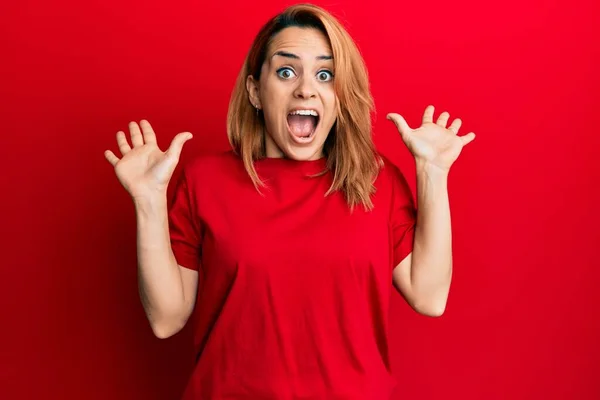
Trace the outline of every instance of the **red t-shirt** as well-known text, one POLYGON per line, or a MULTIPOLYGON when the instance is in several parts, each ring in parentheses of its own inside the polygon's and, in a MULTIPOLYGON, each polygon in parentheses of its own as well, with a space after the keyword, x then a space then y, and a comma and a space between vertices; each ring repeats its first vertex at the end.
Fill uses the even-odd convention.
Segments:
POLYGON ((332 182, 331 173, 317 178, 307 176, 325 169, 325 159, 310 161, 269 158, 255 162, 257 171, 268 187, 257 193, 238 156, 228 153, 199 157, 188 163, 175 187, 175 193, 169 213, 171 242, 176 259, 181 266, 199 271, 198 295, 193 317, 197 362, 184 395, 184 400, 246 399, 250 400, 343 399, 389 399, 395 382, 390 373, 388 342, 388 317, 393 268, 412 251, 416 211, 410 190, 400 171, 387 160, 376 181, 377 191, 373 197, 374 211, 368 212, 358 205, 352 214, 341 192, 324 197, 332 182))

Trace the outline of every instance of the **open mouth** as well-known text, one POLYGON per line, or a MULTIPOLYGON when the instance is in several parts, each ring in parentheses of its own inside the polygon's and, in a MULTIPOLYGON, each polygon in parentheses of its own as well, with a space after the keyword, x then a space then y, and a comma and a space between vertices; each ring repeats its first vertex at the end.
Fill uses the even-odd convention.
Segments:
POLYGON ((306 143, 312 140, 316 131, 320 118, 320 117, 317 111, 313 109, 297 109, 290 112, 287 117, 288 128, 293 138, 300 143, 306 143))

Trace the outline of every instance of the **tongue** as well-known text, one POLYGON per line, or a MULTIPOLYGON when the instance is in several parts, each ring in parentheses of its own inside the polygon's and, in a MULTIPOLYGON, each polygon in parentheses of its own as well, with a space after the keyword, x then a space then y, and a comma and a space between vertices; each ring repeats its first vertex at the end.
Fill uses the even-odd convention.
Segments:
POLYGON ((300 137, 307 137, 311 135, 315 128, 315 118, 311 116, 297 115, 288 116, 288 122, 291 131, 295 136, 300 137))

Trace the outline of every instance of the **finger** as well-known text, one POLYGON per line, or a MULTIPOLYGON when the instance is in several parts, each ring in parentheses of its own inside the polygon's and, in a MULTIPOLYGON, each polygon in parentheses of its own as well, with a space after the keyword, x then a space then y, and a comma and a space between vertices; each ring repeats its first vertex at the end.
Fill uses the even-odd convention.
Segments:
POLYGON ((464 146, 468 144, 474 140, 476 136, 475 133, 471 132, 461 137, 464 146))
POLYGON ((176 135, 172 141, 170 146, 167 151, 167 156, 175 158, 173 159, 179 160, 180 155, 184 144, 187 140, 191 139, 194 136, 189 132, 183 132, 176 135))
POLYGON ((140 124, 142 130, 143 138, 145 143, 151 143, 156 144, 156 136, 154 131, 150 124, 147 120, 142 120, 141 119, 140 124))
POLYGON ((396 126, 402 136, 404 136, 411 132, 412 130, 402 116, 396 113, 391 113, 387 115, 387 119, 391 120, 396 126))
POLYGON ((116 136, 117 140, 117 143, 120 151, 123 156, 128 153, 131 149, 124 132, 123 131, 119 131, 116 136))
POLYGON ((133 147, 139 147, 143 145, 144 144, 142 135, 139 127, 137 123, 133 121, 129 123, 130 134, 133 147))
POLYGON ((105 158, 107 159, 110 164, 114 167, 117 163, 119 160, 119 159, 112 151, 108 150, 107 149, 104 153, 105 158))
POLYGON ((424 113, 422 120, 423 125, 424 124, 429 123, 433 123, 433 117, 435 109, 436 108, 432 105, 428 105, 425 110, 424 113))
POLYGON ((458 132, 462 124, 462 120, 458 118, 456 118, 452 123, 448 129, 454 132, 454 134, 458 134, 458 132))
POLYGON ((450 116, 448 112, 445 111, 441 113, 438 118, 436 124, 444 128, 446 128, 449 117, 450 116))

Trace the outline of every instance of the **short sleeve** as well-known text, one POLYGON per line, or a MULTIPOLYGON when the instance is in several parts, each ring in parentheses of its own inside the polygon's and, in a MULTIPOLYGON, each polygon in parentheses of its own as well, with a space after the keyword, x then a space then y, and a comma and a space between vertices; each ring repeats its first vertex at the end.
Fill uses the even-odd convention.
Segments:
POLYGON ((387 162, 385 167, 389 169, 389 175, 391 187, 391 198, 390 221, 391 240, 393 259, 393 267, 397 266, 402 260, 412 252, 415 229, 417 212, 409 185, 401 171, 393 164, 387 162))
POLYGON ((193 198, 194 197, 189 184, 185 169, 180 175, 176 182, 172 199, 168 213, 170 242, 176 260, 179 265, 186 268, 198 271, 200 267, 201 247, 201 232, 195 210, 193 198))

